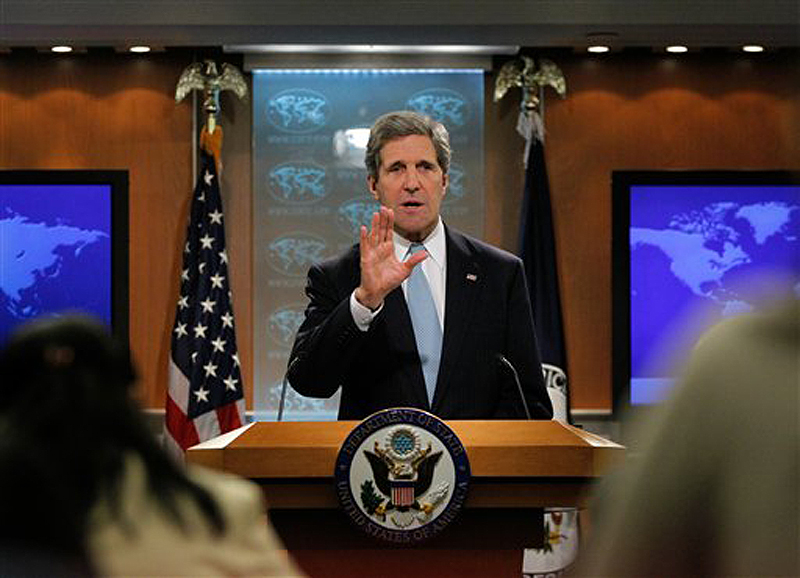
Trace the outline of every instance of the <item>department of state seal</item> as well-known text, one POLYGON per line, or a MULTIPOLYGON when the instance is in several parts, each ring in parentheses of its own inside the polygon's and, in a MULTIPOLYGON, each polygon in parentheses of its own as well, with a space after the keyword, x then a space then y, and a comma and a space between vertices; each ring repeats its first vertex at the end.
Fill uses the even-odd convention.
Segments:
POLYGON ((467 493, 470 471, 466 450, 452 430, 442 421, 430 413, 415 409, 397 408, 375 413, 356 426, 343 443, 336 462, 335 475, 337 494, 344 510, 358 527, 379 540, 395 543, 415 543, 436 535, 452 521, 463 506, 467 493))

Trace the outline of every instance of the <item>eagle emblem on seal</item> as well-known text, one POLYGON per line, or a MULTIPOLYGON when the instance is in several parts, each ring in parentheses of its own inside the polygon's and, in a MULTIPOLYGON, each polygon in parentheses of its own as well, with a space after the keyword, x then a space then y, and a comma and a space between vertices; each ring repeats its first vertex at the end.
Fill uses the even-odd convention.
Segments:
POLYGON ((418 432, 408 426, 398 426, 389 431, 383 445, 375 440, 373 450, 362 450, 372 469, 373 479, 366 479, 361 486, 361 500, 365 511, 383 522, 390 520, 397 528, 404 528, 415 522, 424 523, 435 509, 449 495, 450 489, 448 482, 443 482, 431 491, 435 469, 442 455, 442 451, 432 452, 431 442, 424 445, 418 432))

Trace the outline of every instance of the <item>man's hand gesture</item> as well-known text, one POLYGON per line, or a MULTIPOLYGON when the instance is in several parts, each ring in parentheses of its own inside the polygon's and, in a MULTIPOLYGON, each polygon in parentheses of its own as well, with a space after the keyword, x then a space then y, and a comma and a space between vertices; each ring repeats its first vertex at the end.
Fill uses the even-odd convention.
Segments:
POLYGON ((399 261, 396 256, 393 241, 393 229, 394 215, 392 210, 382 206, 379 213, 373 213, 370 232, 362 224, 360 232, 360 256, 361 278, 360 284, 355 293, 355 297, 358 302, 372 310, 379 308, 387 294, 400 285, 411 273, 414 267, 428 257, 426 251, 420 251, 408 257, 407 261, 399 261))

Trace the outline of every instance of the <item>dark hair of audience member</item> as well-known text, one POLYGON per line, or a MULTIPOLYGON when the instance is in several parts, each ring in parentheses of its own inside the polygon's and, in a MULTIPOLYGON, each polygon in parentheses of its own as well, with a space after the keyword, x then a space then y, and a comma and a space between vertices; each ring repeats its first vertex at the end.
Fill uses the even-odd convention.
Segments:
POLYGON ((87 318, 70 317, 33 322, 16 333, 0 354, 0 466, 3 470, 0 499, 1 539, 8 538, 26 547, 37 543, 67 552, 83 552, 90 510, 101 496, 108 499, 113 513, 124 527, 119 491, 126 455, 135 454, 144 462, 152 494, 179 527, 188 530, 178 507, 178 496, 187 496, 196 501, 212 530, 220 534, 224 529, 224 521, 216 504, 208 492, 191 481, 182 470, 159 446, 132 397, 132 389, 136 376, 127 347, 109 334, 103 326, 87 318), (23 525, 16 528, 12 518, 23 525))

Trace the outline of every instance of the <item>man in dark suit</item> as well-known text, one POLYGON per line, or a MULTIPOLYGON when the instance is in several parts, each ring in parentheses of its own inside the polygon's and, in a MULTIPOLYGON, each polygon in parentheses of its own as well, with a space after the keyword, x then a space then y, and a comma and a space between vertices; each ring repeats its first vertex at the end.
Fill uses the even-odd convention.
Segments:
POLYGON ((552 409, 544 384, 522 263, 519 258, 448 228, 440 219, 439 208, 447 189, 450 149, 448 133, 441 124, 413 112, 403 111, 381 116, 372 127, 366 155, 369 191, 381 204, 380 212, 373 215, 370 231, 361 227, 360 242, 340 257, 313 266, 309 271, 306 292, 310 300, 290 357, 288 379, 293 389, 306 396, 328 398, 342 387, 339 419, 362 419, 376 411, 392 407, 413 407, 427 410, 444 419, 525 418, 525 405, 534 418, 551 419, 552 409))

